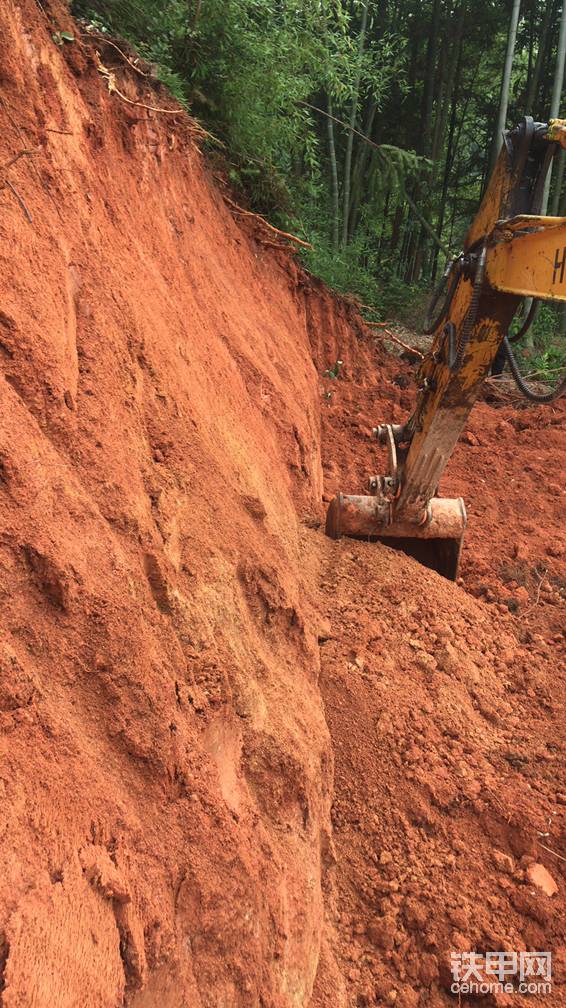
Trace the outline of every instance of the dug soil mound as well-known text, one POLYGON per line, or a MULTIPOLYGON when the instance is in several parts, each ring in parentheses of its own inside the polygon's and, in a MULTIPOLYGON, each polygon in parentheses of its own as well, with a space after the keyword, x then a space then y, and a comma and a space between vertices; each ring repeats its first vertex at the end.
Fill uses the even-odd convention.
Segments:
POLYGON ((195 142, 199 130, 155 81, 135 75, 117 51, 81 35, 58 3, 7 0, 0 10, 1 156, 5 181, 1 194, 0 415, 0 708, 3 814, 0 853, 0 1002, 4 1008, 220 1008, 342 1008, 378 1004, 411 1008, 455 1003, 447 990, 450 951, 552 949, 556 988, 540 1004, 563 1005, 564 813, 559 687, 564 668, 563 406, 544 411, 479 406, 442 489, 466 497, 470 519, 460 585, 450 584, 383 546, 327 540, 322 533, 323 499, 338 489, 358 491, 377 464, 369 428, 380 419, 399 419, 412 407, 411 371, 376 345, 354 309, 301 272, 287 254, 272 249, 273 235, 226 203, 195 142), (340 358, 345 364, 337 379, 322 376, 340 358))
MULTIPOLYGON (((554 991, 529 997, 529 1003, 564 1005, 566 965, 564 879, 566 835, 566 782, 564 774, 564 684, 566 665, 566 534, 565 530, 566 402, 544 407, 476 405, 442 483, 441 494, 465 497, 469 517, 457 587, 382 545, 344 542, 327 547, 321 571, 321 588, 329 623, 322 653, 321 688, 335 756, 335 794, 332 813, 336 868, 325 904, 334 948, 338 948, 346 1004, 417 1006, 477 1003, 474 999, 451 997, 451 953, 551 950, 554 964, 554 991), (545 890, 531 881, 543 864, 552 878, 545 890)), ((326 501, 337 492, 364 493, 368 474, 385 470, 386 459, 371 437, 371 428, 382 421, 403 422, 416 394, 413 372, 401 359, 385 358, 380 341, 367 331, 355 349, 332 342, 314 349, 325 360, 345 359, 337 378, 323 376, 322 435, 326 501)), ((515 1005, 522 995, 503 992, 480 999, 482 1004, 515 1005)), ((313 1005, 331 1005, 332 986, 319 979, 313 1005)))
MULTIPOLYGON (((548 406, 529 406, 517 392, 513 404, 494 406, 478 401, 448 467, 439 492, 445 496, 464 497, 469 519, 460 571, 462 584, 473 594, 521 618, 513 627, 524 633, 532 623, 556 631, 558 644, 563 638, 566 585, 565 471, 566 463, 566 402, 564 398, 548 406)), ((345 364, 336 380, 323 377, 323 459, 326 499, 336 492, 364 493, 368 475, 385 468, 386 456, 371 437, 372 427, 383 421, 401 423, 410 414, 416 391, 413 370, 400 359, 384 359, 380 342, 366 332, 356 355, 345 364)), ((327 359, 346 351, 334 344, 325 349, 327 359)))
MULTIPOLYGON (((452 982, 450 953, 493 950, 516 951, 553 949, 557 984, 554 995, 544 995, 539 1003, 562 1004, 564 899, 529 884, 533 865, 544 863, 563 894, 563 875, 559 852, 564 850, 564 782, 560 773, 563 755, 559 740, 564 720, 556 669, 549 668, 542 647, 520 647, 510 620, 387 548, 344 543, 329 549, 321 577, 330 627, 322 649, 321 687, 335 755, 335 795, 332 814, 336 869, 326 904, 348 991, 356 990, 359 1005, 398 1004, 403 1008, 450 1003, 446 996, 452 982)), ((316 1005, 330 1005, 330 991, 322 983, 316 1005)), ((486 1003, 508 1004, 502 996, 486 1003)))
MULTIPOLYGON (((469 1002, 451 995, 451 953, 551 950, 554 958, 554 991, 539 995, 540 1004, 563 1005, 566 999, 564 868, 566 801, 564 769, 564 714, 566 553, 564 473, 566 469, 566 403, 562 400, 549 407, 526 408, 521 402, 495 408, 478 402, 443 480, 441 494, 466 498, 468 522, 458 585, 452 585, 383 545, 346 541, 324 546, 320 587, 328 621, 327 636, 322 645, 321 687, 335 758, 335 793, 332 816, 336 863, 325 905, 332 947, 338 951, 345 1004, 417 1007, 469 1002), (530 880, 543 864, 552 878, 546 892, 530 880)), ((384 453, 370 436, 372 427, 385 419, 401 423, 410 411, 415 392, 413 372, 402 360, 385 357, 380 342, 368 331, 353 347, 330 341, 313 346, 321 368, 343 359, 337 378, 322 375, 322 437, 326 500, 337 492, 364 493, 368 475, 385 469, 384 453)), ((320 974, 312 1003, 319 1008, 332 1004, 335 979, 320 974)), ((514 1005, 522 995, 503 992, 482 998, 483 1004, 514 1005)))

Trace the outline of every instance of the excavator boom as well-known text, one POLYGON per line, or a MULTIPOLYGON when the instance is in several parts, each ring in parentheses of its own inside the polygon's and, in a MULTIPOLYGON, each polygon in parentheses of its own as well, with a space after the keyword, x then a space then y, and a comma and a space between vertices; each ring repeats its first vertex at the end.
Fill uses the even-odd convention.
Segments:
POLYGON ((380 425, 374 432, 388 450, 388 474, 369 478, 369 495, 347 496, 338 494, 329 505, 325 532, 335 539, 343 535, 380 540, 402 550, 447 577, 455 580, 466 523, 464 501, 437 497, 440 479, 503 341, 508 348, 507 333, 522 298, 566 300, 566 218, 539 217, 545 181, 550 162, 560 145, 566 146, 566 121, 554 120, 547 126, 528 118, 505 135, 503 146, 477 214, 467 234, 462 254, 451 261, 439 290, 433 296, 426 332, 432 334, 432 345, 418 372, 419 391, 415 411, 404 425, 380 425))

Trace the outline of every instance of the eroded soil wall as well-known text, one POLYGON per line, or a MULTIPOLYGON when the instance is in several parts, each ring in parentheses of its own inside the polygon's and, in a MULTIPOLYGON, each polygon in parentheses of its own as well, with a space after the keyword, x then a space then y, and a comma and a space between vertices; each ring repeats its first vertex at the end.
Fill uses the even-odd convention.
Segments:
POLYGON ((459 585, 450 584, 382 545, 327 541, 322 532, 323 500, 339 489, 359 493, 382 462, 369 435, 374 422, 405 419, 415 393, 409 368, 385 352, 353 310, 299 270, 271 233, 229 206, 197 146, 190 119, 146 108, 171 108, 172 98, 105 47, 97 60, 92 39, 59 46, 52 33, 74 28, 61 5, 9 0, 0 8, 1 158, 10 181, 0 192, 0 604, 0 700, 2 817, 0 855, 0 998, 3 1008, 155 1008, 367 1008, 372 1005, 424 1008, 450 1005, 449 950, 552 948, 557 988, 545 1005, 563 1005, 565 808, 563 725, 565 547, 564 528, 564 404, 545 411, 479 405, 449 469, 442 491, 466 498, 470 519, 459 585), (530 877, 542 862, 557 892, 544 892, 530 877), (345 362, 337 380, 322 376, 339 359, 345 362))
MULTIPOLYGON (((186 117, 155 113, 110 94, 91 45, 54 43, 52 32, 72 27, 63 6, 8 2, 0 9, 1 161, 29 149, 8 171, 24 207, 7 187, 0 196, 1 311, 0 340, 1 676, 3 826, 1 865, 4 1005, 155 1005, 305 1005, 317 965, 322 919, 321 875, 329 842, 332 756, 318 688, 317 620, 301 552, 301 524, 319 510, 322 490, 317 379, 308 338, 306 298, 292 265, 278 265, 270 248, 252 239, 237 224, 205 169, 186 117)), ((116 86, 132 101, 170 107, 171 96, 133 75, 116 57, 116 86)), ((319 294, 319 308, 332 316, 332 298, 319 294)))

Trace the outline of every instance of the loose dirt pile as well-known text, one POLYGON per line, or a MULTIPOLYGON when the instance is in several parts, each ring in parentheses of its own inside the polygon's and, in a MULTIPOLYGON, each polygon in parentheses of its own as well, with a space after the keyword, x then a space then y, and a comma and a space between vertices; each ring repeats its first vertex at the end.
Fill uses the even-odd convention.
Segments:
MULTIPOLYGON (((564 497, 566 403, 562 401, 544 409, 476 406, 441 488, 443 494, 465 497, 469 518, 458 588, 385 547, 344 541, 328 547, 321 581, 329 624, 322 650, 321 687, 336 760, 333 812, 336 874, 325 905, 340 951, 346 1004, 417 1006, 450 1004, 450 952, 553 950, 555 991, 540 998, 540 1003, 559 1006, 566 1002, 564 855, 566 844, 566 782, 564 776, 564 715, 566 552, 564 497), (559 890, 551 897, 529 881, 533 864, 545 864, 559 890)), ((368 473, 384 470, 384 458, 369 433, 382 420, 403 421, 415 395, 411 368, 385 357, 378 342, 367 336, 356 355, 335 343, 326 348, 326 360, 345 359, 339 378, 323 381, 323 459, 326 499, 338 491, 363 493, 368 473)), ((314 1005, 331 1005, 333 991, 321 980, 315 992, 314 1005)), ((517 1004, 518 994, 484 998, 484 1004, 517 1004)))
MULTIPOLYGON (((527 882, 531 864, 544 862, 563 892, 561 862, 543 848, 564 851, 566 794, 560 772, 564 753, 559 742, 562 718, 560 690, 556 688, 558 670, 550 670, 541 649, 520 647, 509 620, 379 545, 374 552, 360 544, 343 543, 328 552, 322 586, 328 600, 329 636, 323 645, 321 684, 335 755, 334 842, 336 846, 336 888, 330 890, 326 909, 336 930, 347 988, 360 1005, 397 1004, 405 1008, 446 1003, 441 994, 451 983, 449 951, 553 949, 558 981, 563 970, 564 896, 549 898, 527 882)), ((564 990, 557 986, 554 998, 541 998, 541 1003, 563 1004, 564 990)), ((323 986, 315 1004, 331 1004, 323 986)))
MULTIPOLYGON (((564 627, 563 608, 566 591, 566 530, 564 525, 566 446, 565 440, 566 406, 564 399, 545 407, 492 406, 480 401, 473 410, 469 424, 456 449, 440 489, 444 496, 464 496, 469 517, 461 566, 462 584, 475 595, 521 616, 521 627, 541 623, 560 634, 564 627)), ((368 335, 359 353, 341 369, 338 380, 324 379, 323 434, 323 461, 325 476, 325 495, 328 499, 338 490, 354 493, 365 492, 368 474, 382 470, 386 464, 385 454, 371 437, 371 428, 380 422, 402 422, 411 412, 415 394, 413 370, 401 360, 384 359, 379 342, 368 335)), ((328 359, 345 352, 337 345, 320 351, 328 359)))
MULTIPOLYGON (((543 848, 562 852, 566 787, 557 782, 562 759, 558 684, 564 668, 563 406, 545 412, 479 408, 442 489, 465 496, 471 516, 461 586, 450 585, 385 547, 327 541, 322 532, 323 494, 361 488, 375 465, 369 430, 378 419, 401 419, 411 407, 410 369, 378 350, 353 309, 304 275, 246 218, 235 219, 205 169, 187 117, 159 114, 141 106, 171 107, 172 99, 154 83, 135 78, 118 55, 102 51, 104 74, 90 41, 59 46, 53 34, 73 27, 60 4, 9 1, 1 8, 2 164, 28 149, 9 169, 0 200, 1 309, 0 318, 0 600, 0 713, 4 818, 0 854, 0 998, 3 1008, 281 1007, 446 1004, 446 960, 451 949, 552 948, 559 984, 564 901, 563 861, 543 848), (537 861, 545 864, 560 890, 547 897, 527 875, 537 861), (340 359, 346 363, 338 379, 320 377, 340 359), (109 79, 130 102, 108 92, 109 79)), ((544 1004, 562 1004, 559 985, 544 1004)))

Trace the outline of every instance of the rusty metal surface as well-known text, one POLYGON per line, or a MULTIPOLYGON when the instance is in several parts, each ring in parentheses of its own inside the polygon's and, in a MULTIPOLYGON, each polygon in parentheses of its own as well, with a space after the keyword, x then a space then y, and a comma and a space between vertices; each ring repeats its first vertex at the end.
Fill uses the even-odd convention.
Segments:
POLYGON ((552 142, 556 142, 566 149, 566 120, 562 119, 550 119, 548 126, 548 130, 546 135, 546 139, 552 142))
POLYGON ((566 300, 566 219, 538 217, 546 172, 559 143, 566 148, 566 119, 547 126, 526 117, 517 129, 509 131, 477 214, 466 236, 463 253, 452 261, 450 271, 445 274, 445 294, 435 293, 435 306, 444 295, 444 304, 427 331, 433 334, 432 346, 417 373, 419 389, 415 411, 403 426, 375 428, 379 439, 388 446, 390 476, 374 478, 371 484, 373 496, 336 496, 328 510, 326 533, 336 538, 345 535, 383 539, 409 553, 449 577, 455 577, 465 524, 463 502, 436 498, 439 481, 522 298, 529 296, 566 300))
POLYGON ((416 525, 411 522, 390 521, 390 514, 379 497, 367 495, 340 495, 335 497, 330 504, 327 515, 327 533, 333 538, 339 538, 343 535, 365 538, 370 537, 399 538, 408 537, 424 539, 461 538, 466 528, 466 511, 462 498, 434 498, 429 502, 421 518, 421 523, 416 525))
POLYGON ((426 519, 422 524, 402 523, 387 524, 390 514, 380 498, 375 496, 351 496, 337 495, 330 503, 327 514, 326 534, 335 539, 345 536, 381 542, 405 553, 445 577, 454 580, 457 575, 459 559, 466 525, 466 513, 463 499, 432 498, 426 510, 426 519))
POLYGON ((558 301, 566 301, 566 218, 550 218, 540 226, 544 218, 527 218, 523 217, 505 223, 511 232, 508 241, 504 236, 488 250, 486 276, 491 287, 500 291, 558 301), (537 226, 537 230, 521 234, 516 231, 520 227, 537 226))

